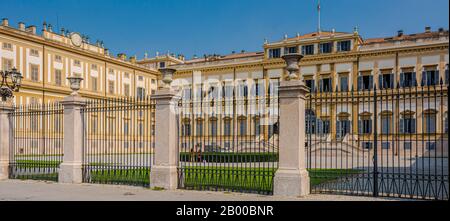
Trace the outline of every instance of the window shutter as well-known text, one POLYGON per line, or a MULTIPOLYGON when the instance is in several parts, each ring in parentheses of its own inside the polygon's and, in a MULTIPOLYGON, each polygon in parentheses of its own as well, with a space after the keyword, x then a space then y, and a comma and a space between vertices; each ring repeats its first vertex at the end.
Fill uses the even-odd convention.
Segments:
POLYGON ((439 85, 440 78, 440 74, 439 70, 436 70, 434 74, 435 74, 434 83, 434 85, 439 85))
POLYGON ((368 131, 370 135, 372 132, 372 120, 369 120, 369 126, 368 131))
POLYGON ((426 82, 426 72, 424 71, 423 70, 422 75, 421 86, 425 86, 426 82))
POLYGON ((390 85, 389 86, 392 90, 394 87, 394 83, 395 79, 394 78, 394 74, 390 74, 390 85))
POLYGON ((363 130, 362 121, 360 120, 358 120, 358 130, 359 134, 363 134, 363 130))
POLYGON ((315 80, 312 80, 311 89, 312 92, 316 91, 315 90, 315 80))
POLYGON ((369 90, 372 90, 373 88, 373 76, 369 76, 369 90))
POLYGON ((412 75, 412 80, 413 86, 417 86, 416 72, 413 72, 412 75))
POLYGON ((405 86, 404 79, 404 73, 400 73, 400 86, 403 87, 405 86))
POLYGON ((384 89, 385 87, 385 85, 383 85, 383 75, 380 74, 378 77, 379 77, 378 88, 380 89, 384 89))
POLYGON ((411 120, 411 133, 416 133, 416 119, 414 118, 412 119, 411 120))
POLYGON ((323 92, 323 80, 319 80, 319 91, 322 92, 323 92))
POLYGON ((358 91, 359 91, 363 89, 362 84, 363 86, 363 81, 362 76, 358 76, 358 80, 357 85, 358 89, 357 87, 358 91))
POLYGON ((406 120, 404 119, 400 119, 399 129, 401 134, 405 133, 405 127, 404 129, 405 126, 404 121, 406 120))

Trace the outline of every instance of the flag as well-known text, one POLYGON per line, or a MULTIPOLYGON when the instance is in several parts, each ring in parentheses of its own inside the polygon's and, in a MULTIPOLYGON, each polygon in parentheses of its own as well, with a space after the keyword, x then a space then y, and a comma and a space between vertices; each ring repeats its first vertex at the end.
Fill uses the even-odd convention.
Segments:
POLYGON ((317 10, 320 11, 320 1, 318 1, 317 10))

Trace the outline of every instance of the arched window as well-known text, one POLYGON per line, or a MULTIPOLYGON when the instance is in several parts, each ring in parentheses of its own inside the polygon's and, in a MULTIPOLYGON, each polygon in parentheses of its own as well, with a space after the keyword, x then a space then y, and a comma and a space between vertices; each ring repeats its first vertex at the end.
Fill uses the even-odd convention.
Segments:
POLYGON ((371 134, 372 132, 372 114, 367 112, 365 112, 360 114, 358 124, 358 130, 359 134, 371 134))
POLYGON ((338 114, 338 118, 336 124, 336 132, 337 138, 341 138, 345 137, 348 133, 350 133, 351 124, 349 119, 351 114, 344 112, 338 114))
POLYGON ((307 109, 306 112, 305 116, 306 120, 306 133, 309 134, 315 134, 316 128, 316 116, 314 111, 310 109, 307 109))
POLYGON ((416 131, 416 120, 414 115, 415 113, 411 111, 407 110, 407 111, 402 112, 400 118, 400 123, 399 127, 400 133, 405 134, 414 134, 416 131))

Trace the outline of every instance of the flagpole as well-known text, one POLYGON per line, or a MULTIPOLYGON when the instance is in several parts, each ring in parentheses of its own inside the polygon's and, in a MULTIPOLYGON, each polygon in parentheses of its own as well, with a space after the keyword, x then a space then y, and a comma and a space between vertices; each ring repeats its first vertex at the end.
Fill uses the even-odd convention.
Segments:
POLYGON ((320 7, 320 0, 318 0, 318 4, 317 8, 318 12, 318 32, 320 33, 321 32, 321 28, 320 24, 321 22, 320 7))

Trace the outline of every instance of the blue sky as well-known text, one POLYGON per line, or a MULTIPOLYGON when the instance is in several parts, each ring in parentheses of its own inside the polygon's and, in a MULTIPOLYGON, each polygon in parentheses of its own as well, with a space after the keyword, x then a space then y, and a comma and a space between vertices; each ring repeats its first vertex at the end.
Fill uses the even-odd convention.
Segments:
MULTIPOLYGON (((26 25, 35 24, 40 31, 44 20, 59 28, 63 27, 90 36, 91 43, 100 38, 114 54, 121 52, 141 58, 146 50, 151 57, 157 51, 164 52, 182 53, 188 58, 195 54, 199 56, 206 54, 227 54, 233 51, 260 51, 265 37, 270 41, 280 40, 285 34, 295 37, 296 33, 307 33, 317 30, 317 0, 126 0, 13 0, 1 0, 0 16, 9 18, 11 25, 16 26, 19 21, 24 21, 26 25)), ((422 32, 425 26, 431 26, 433 30, 442 27, 449 29, 449 0, 321 0, 322 29, 351 32, 354 26, 358 26, 361 34, 364 38, 391 36, 401 29, 406 33, 422 32)))

